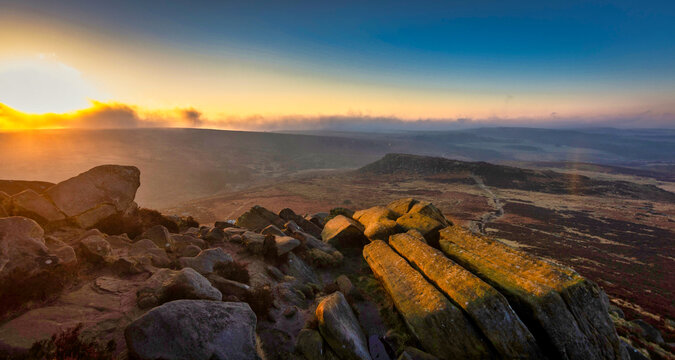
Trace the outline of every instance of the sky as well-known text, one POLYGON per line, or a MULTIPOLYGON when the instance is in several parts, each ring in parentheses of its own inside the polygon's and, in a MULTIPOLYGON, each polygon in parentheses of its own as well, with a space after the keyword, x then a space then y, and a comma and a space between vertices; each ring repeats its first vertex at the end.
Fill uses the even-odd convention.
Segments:
POLYGON ((52 127, 98 127, 170 126, 273 130, 378 124, 384 127, 483 125, 675 127, 675 4, 671 1, 359 1, 355 2, 291 1, 69 1, 0 1, 0 130, 52 127))

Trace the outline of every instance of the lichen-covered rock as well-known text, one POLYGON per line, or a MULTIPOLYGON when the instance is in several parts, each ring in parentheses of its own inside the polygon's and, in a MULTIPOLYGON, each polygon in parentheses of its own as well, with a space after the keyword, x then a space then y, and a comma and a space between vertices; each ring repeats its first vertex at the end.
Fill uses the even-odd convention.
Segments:
POLYGON ((398 232, 399 227, 395 220, 397 217, 393 211, 385 207, 377 206, 368 209, 357 211, 353 214, 353 219, 356 220, 365 227, 364 234, 369 240, 381 240, 385 241, 392 235, 398 232))
POLYGON ((259 234, 251 231, 247 231, 241 235, 242 240, 245 247, 250 253, 255 254, 263 254, 265 250, 265 241, 266 235, 259 234))
POLYGON ((418 201, 413 198, 404 198, 402 199, 394 200, 387 205, 387 208, 393 212, 397 218, 407 213, 418 201))
POLYGON ((321 235, 323 241, 335 247, 360 245, 363 244, 366 239, 363 233, 364 227, 358 222, 342 215, 338 215, 326 223, 321 235))
POLYGON ((125 330, 125 337, 130 355, 141 360, 161 359, 170 360, 176 359, 213 360, 259 360, 256 350, 255 332, 256 326, 256 317, 248 304, 239 302, 223 302, 199 300, 179 300, 164 304, 150 311, 129 325, 125 330))
POLYGON ((259 232, 269 225, 274 225, 280 228, 284 226, 285 222, 281 217, 261 206, 255 205, 249 211, 241 215, 236 221, 236 226, 248 229, 255 232, 259 232))
POLYGON ((543 355, 533 336, 512 309, 503 295, 482 280, 443 255, 442 252, 407 234, 397 234, 390 237, 389 245, 405 258, 428 279, 457 305, 462 308, 491 343, 497 352, 504 358, 540 359, 543 355))
POLYGON ((442 359, 484 359, 492 356, 489 346, 480 333, 474 327, 464 315, 461 310, 454 305, 419 273, 410 266, 407 261, 397 254, 385 243, 379 240, 366 245, 363 250, 363 255, 375 275, 381 282, 391 297, 397 309, 404 319, 411 332, 428 352, 442 359))
POLYGON ((270 235, 268 239, 266 247, 268 248, 268 251, 272 253, 276 256, 282 256, 288 253, 296 248, 301 244, 299 240, 289 236, 278 236, 270 235))
POLYGON ((140 171, 134 166, 103 165, 91 169, 77 176, 57 184, 46 190, 44 194, 68 217, 75 219, 84 227, 89 227, 112 214, 125 212, 132 205, 137 190, 140 185, 140 171))
POLYGON ((231 264, 233 261, 232 257, 221 248, 214 248, 203 250, 195 257, 183 257, 178 260, 183 268, 189 267, 192 268, 201 274, 206 275, 214 272, 214 268, 220 265, 225 266, 231 264))
POLYGON ((545 343, 552 344, 547 348, 555 352, 554 356, 567 359, 593 358, 598 359, 620 359, 625 356, 614 327, 608 315, 608 299, 602 290, 595 284, 583 278, 571 269, 535 257, 496 241, 474 235, 456 226, 444 228, 441 232, 440 247, 448 256, 496 288, 509 299, 509 301, 524 322, 531 328, 542 329, 534 336, 542 336, 545 343))
POLYGON ((421 213, 408 213, 403 215, 396 220, 397 224, 405 231, 415 230, 420 232, 430 244, 437 244, 438 242, 439 231, 445 227, 443 224, 434 218, 421 213))
POLYGON ((336 292, 324 298, 317 306, 316 311, 320 333, 332 349, 341 359, 348 360, 372 360, 369 353, 367 341, 358 321, 352 310, 341 292, 336 292))
POLYGON ((453 224, 445 218, 441 211, 437 208, 431 203, 426 201, 420 201, 413 204, 407 213, 418 213, 427 216, 436 220, 441 223, 445 227, 453 224))

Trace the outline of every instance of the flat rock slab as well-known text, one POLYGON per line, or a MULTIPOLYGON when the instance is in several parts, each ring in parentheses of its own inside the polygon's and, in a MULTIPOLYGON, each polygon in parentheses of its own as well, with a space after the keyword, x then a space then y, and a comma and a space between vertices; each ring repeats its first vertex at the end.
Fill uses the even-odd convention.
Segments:
POLYGON ((406 234, 398 234, 390 237, 389 244, 456 304, 463 309, 492 344, 496 351, 504 358, 540 359, 543 355, 534 337, 512 309, 504 296, 491 286, 456 263, 444 256, 442 252, 430 246, 413 236, 406 234))
POLYGON ((259 360, 256 350, 255 332, 256 328, 256 317, 248 304, 239 302, 225 302, 201 300, 177 300, 153 309, 129 325, 124 332, 130 355, 142 360, 159 359, 172 360, 176 359, 213 360, 259 360))
POLYGON ((583 278, 571 269, 527 254, 494 240, 475 236, 456 226, 444 228, 440 233, 440 248, 451 258, 492 285, 505 295, 521 317, 530 327, 540 329, 541 339, 552 345, 548 347, 558 353, 552 355, 567 359, 621 359, 625 355, 608 314, 608 298, 597 285, 583 278))
POLYGON ((493 356, 487 342, 464 315, 461 310, 454 305, 439 291, 384 242, 378 240, 366 245, 363 250, 364 257, 372 270, 391 297, 397 309, 413 334, 427 351, 442 359, 485 359, 493 356))

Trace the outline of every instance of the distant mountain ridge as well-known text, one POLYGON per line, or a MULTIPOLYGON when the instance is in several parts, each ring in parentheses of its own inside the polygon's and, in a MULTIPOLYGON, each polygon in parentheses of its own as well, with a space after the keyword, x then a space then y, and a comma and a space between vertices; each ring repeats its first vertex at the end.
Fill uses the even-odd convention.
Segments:
POLYGON ((387 154, 382 159, 360 168, 357 172, 361 174, 394 175, 411 175, 431 177, 433 181, 464 182, 474 176, 480 177, 485 185, 499 188, 532 191, 556 194, 593 195, 614 195, 638 199, 657 200, 675 202, 675 194, 653 185, 646 185, 623 181, 613 181, 597 180, 583 175, 563 173, 547 170, 534 170, 502 165, 498 165, 485 162, 469 162, 437 157, 402 154, 387 154))

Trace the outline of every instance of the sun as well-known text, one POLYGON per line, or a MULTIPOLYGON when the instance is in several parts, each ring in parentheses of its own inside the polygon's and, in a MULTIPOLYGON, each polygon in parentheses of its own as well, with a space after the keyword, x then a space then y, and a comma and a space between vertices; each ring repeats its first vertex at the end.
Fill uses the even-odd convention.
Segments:
POLYGON ((82 76, 80 72, 74 68, 48 57, 41 56, 33 58, 4 62, 0 62, 0 102, 19 111, 29 114, 66 113, 90 106, 90 100, 100 96, 97 92, 82 76))

